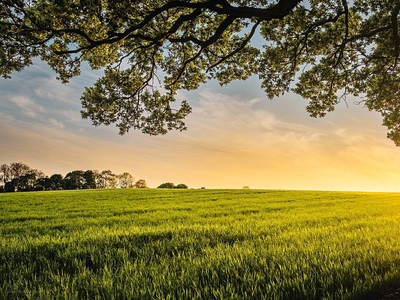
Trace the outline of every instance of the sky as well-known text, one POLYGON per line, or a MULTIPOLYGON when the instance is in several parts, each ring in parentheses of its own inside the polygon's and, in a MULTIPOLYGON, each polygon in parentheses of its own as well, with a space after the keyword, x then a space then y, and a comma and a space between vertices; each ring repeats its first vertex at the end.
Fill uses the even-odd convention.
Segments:
POLYGON ((381 126, 382 120, 378 113, 369 111, 361 105, 354 105, 360 99, 348 98, 348 104, 340 103, 334 112, 321 119, 310 118, 305 110, 307 102, 298 96, 290 93, 270 101, 261 88, 257 76, 245 81, 235 81, 223 88, 213 81, 203 85, 196 91, 178 93, 178 100, 186 99, 194 110, 186 119, 188 130, 183 132, 174 131, 162 136, 147 136, 138 131, 131 131, 123 136, 118 135, 118 129, 113 126, 92 126, 90 121, 81 119, 80 114, 81 107, 80 98, 85 86, 91 86, 102 73, 84 68, 80 77, 74 78, 66 85, 56 80, 56 74, 40 61, 36 61, 34 65, 19 73, 12 74, 12 79, 0 79, 0 163, 23 162, 32 168, 39 169, 49 176, 56 173, 64 175, 72 170, 111 170, 117 174, 128 172, 137 179, 145 179, 149 187, 156 187, 164 182, 184 183, 193 188, 239 188, 245 187, 267 189, 326 190, 361 191, 400 191, 400 148, 386 138, 386 128, 381 126))

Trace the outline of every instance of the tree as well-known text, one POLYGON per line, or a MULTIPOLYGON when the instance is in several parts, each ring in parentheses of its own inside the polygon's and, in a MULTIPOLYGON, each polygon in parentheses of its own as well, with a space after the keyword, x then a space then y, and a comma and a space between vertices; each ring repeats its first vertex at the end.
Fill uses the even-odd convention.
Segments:
POLYGON ((13 190, 18 191, 23 190, 26 188, 26 184, 29 184, 29 180, 30 181, 36 180, 33 178, 35 175, 34 170, 31 169, 28 165, 21 162, 12 162, 9 166, 9 172, 8 191, 12 191, 13 190), (29 178, 24 178, 27 174, 29 178))
POLYGON ((116 175, 110 170, 102 170, 104 171, 100 172, 97 184, 97 187, 100 188, 104 189, 111 188, 115 188, 116 182, 116 175))
POLYGON ((18 188, 18 191, 30 191, 34 190, 37 182, 37 179, 35 170, 29 170, 25 175, 19 176, 17 188, 18 188))
POLYGON ((122 188, 133 188, 134 186, 134 177, 130 174, 126 172, 123 173, 116 176, 116 177, 118 181, 118 185, 122 188))
POLYGON ((174 184, 170 182, 165 182, 167 183, 164 183, 158 186, 157 188, 170 188, 168 189, 174 188, 174 184))
POLYGON ((88 170, 84 172, 83 176, 85 179, 84 189, 96 189, 96 178, 97 174, 96 172, 91 170, 88 170))
POLYGON ((52 183, 50 178, 46 176, 47 177, 37 178, 36 183, 34 189, 34 190, 39 191, 41 191, 50 190, 51 188, 52 183))
POLYGON ((135 182, 134 187, 137 188, 147 188, 147 184, 145 180, 143 179, 139 179, 139 180, 135 182))
POLYGON ((10 166, 6 164, 1 164, 0 167, 0 181, 2 181, 1 187, 2 186, 3 190, 4 189, 7 183, 7 182, 11 180, 11 173, 10 166))
POLYGON ((177 185, 173 188, 182 189, 188 189, 188 186, 186 184, 182 184, 182 183, 177 185))
POLYGON ((15 180, 13 180, 6 182, 6 183, 4 187, 4 191, 7 192, 16 192, 15 180))
POLYGON ((95 181, 95 184, 96 188, 100 188, 99 184, 101 184, 101 179, 102 181, 100 173, 98 170, 92 170, 93 174, 93 177, 95 181))
POLYGON ((85 185, 86 181, 84 175, 84 171, 80 170, 77 170, 70 172, 64 177, 63 182, 64 187, 66 190, 83 189, 85 185))
POLYGON ((63 181, 63 176, 60 174, 55 174, 51 175, 49 179, 50 179, 50 189, 53 190, 59 190, 63 189, 64 182, 63 181))
POLYGON ((262 81, 262 87, 270 99, 291 90, 309 101, 307 110, 312 117, 322 117, 350 94, 360 96, 360 100, 367 108, 381 113, 384 125, 388 127, 388 137, 400 146, 400 69, 399 65, 400 47, 399 20, 400 2, 391 0, 292 0, 262 1, 241 0, 131 1, 99 1, 2 0, 0 12, 0 74, 7 79, 13 71, 20 71, 31 63, 35 56, 47 62, 57 73, 62 83, 81 73, 81 63, 86 62, 94 69, 104 69, 104 75, 91 87, 86 88, 82 96, 82 117, 91 119, 94 125, 115 123, 122 135, 132 128, 151 135, 164 134, 171 129, 186 130, 184 119, 192 110, 185 100, 177 106, 173 105, 178 89, 192 90, 208 80, 217 79, 221 85, 236 80, 244 80, 256 73, 262 81), (265 39, 264 47, 258 48, 252 45, 252 39, 258 34, 265 39))
POLYGON ((41 170, 31 169, 28 165, 21 162, 13 162, 9 165, 5 164, 0 165, 0 181, 2 181, 0 185, 0 189, 8 192, 23 191, 30 191, 40 189, 45 189, 40 185, 44 184, 46 176, 41 170))

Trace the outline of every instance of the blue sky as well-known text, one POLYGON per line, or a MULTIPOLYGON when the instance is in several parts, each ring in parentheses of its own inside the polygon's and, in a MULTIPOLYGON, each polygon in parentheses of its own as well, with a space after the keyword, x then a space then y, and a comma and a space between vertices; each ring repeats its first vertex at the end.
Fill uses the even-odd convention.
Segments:
POLYGON ((80 119, 80 96, 85 86, 90 86, 102 72, 84 69, 81 76, 64 85, 55 79, 56 75, 43 62, 37 62, 22 72, 13 74, 11 80, 0 79, 0 164, 21 161, 50 175, 57 173, 64 175, 69 171, 93 169, 100 170, 110 169, 116 173, 129 172, 137 179, 144 178, 152 188, 164 182, 184 183, 195 188, 204 186, 208 188, 240 188, 245 185, 255 188, 392 191, 400 190, 399 178, 400 162, 399 150, 391 141, 386 139, 386 128, 382 127, 380 115, 352 103, 360 99, 348 99, 348 107, 343 103, 339 104, 335 112, 322 119, 311 119, 305 111, 306 101, 293 94, 288 94, 271 101, 267 99, 255 76, 244 82, 236 81, 222 88, 215 82, 209 83, 192 92, 179 92, 179 99, 187 99, 194 109, 187 119, 188 132, 171 132, 164 136, 151 137, 135 131, 119 137, 117 127, 93 127, 89 121, 80 119))

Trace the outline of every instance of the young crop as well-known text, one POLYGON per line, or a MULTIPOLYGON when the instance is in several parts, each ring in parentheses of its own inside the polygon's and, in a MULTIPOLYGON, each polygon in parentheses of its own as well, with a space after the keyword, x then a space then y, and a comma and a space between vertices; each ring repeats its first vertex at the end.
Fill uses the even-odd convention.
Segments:
POLYGON ((150 189, 122 190, 68 191, 0 194, 0 299, 375 299, 400 283, 400 195, 393 193, 356 193, 252 190, 164 190, 150 189))

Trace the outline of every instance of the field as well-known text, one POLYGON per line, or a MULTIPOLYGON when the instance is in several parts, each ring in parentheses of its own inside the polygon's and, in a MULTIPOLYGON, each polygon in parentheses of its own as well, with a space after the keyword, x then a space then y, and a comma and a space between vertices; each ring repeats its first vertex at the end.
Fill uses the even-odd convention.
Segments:
POLYGON ((369 193, 251 190, 176 190, 136 189, 132 190, 100 190, 18 193, 0 194, 0 299, 293 299, 379 299, 383 292, 400 286, 400 193, 369 193))

